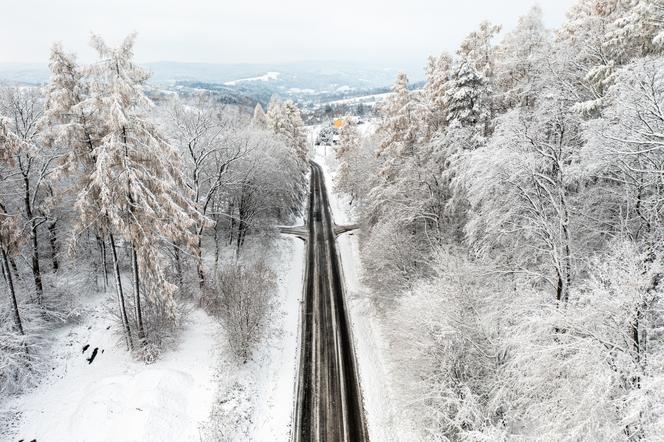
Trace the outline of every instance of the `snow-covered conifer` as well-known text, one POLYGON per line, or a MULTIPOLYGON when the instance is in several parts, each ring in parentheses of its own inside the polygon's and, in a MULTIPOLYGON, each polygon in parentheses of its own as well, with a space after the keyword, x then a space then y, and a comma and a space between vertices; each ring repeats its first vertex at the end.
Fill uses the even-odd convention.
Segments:
MULTIPOLYGON (((118 48, 111 48, 98 36, 92 36, 92 45, 101 59, 87 69, 90 85, 89 95, 80 106, 95 112, 97 122, 104 125, 98 129, 99 141, 91 153, 94 161, 87 189, 79 194, 76 206, 81 216, 81 230, 102 221, 106 224, 111 236, 112 248, 117 248, 119 239, 127 243, 130 251, 133 278, 134 302, 137 337, 141 345, 145 345, 147 336, 142 307, 145 295, 151 303, 161 305, 168 314, 175 315, 174 286, 168 282, 163 268, 160 246, 167 242, 177 242, 193 249, 197 246, 192 230, 200 216, 186 189, 179 156, 147 114, 152 104, 141 89, 149 74, 133 62, 134 35, 129 35, 118 48)), ((120 275, 116 273, 116 283, 121 285, 120 275)), ((117 257, 114 249, 115 268, 117 273, 117 257)))

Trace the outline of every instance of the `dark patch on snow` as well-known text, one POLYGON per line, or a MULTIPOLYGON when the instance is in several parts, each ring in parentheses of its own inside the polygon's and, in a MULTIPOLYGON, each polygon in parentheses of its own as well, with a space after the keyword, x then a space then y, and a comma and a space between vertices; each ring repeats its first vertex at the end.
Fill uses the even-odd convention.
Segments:
POLYGON ((82 349, 82 353, 85 353, 90 346, 91 345, 87 344, 85 345, 84 345, 82 349))
POLYGON ((86 359, 90 365, 93 362, 97 355, 98 351, 98 347, 95 347, 90 357, 86 359))

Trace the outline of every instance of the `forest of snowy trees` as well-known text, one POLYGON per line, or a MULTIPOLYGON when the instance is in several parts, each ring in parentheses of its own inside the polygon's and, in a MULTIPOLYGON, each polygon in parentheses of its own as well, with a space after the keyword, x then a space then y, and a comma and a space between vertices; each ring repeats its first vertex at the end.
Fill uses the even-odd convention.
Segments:
MULTIPOLYGON (((359 380, 373 375, 366 361, 377 364, 387 379, 361 385, 370 430, 380 425, 371 397, 376 391, 393 413, 390 423, 406 440, 477 441, 530 440, 657 441, 664 433, 664 0, 577 0, 562 27, 546 29, 540 8, 533 8, 508 32, 487 21, 465 37, 456 52, 429 57, 422 89, 402 73, 376 111, 378 119, 360 127, 356 118, 341 118, 338 133, 323 127, 318 161, 335 152, 334 190, 345 197, 357 222, 363 289, 347 286, 348 317, 356 344, 377 321, 376 340, 355 346, 359 380), (369 300, 366 318, 354 310, 365 289, 369 300)), ((113 48, 95 34, 90 41, 98 59, 86 65, 56 43, 50 52, 50 81, 43 86, 0 86, 0 398, 16 397, 75 366, 53 352, 53 342, 79 355, 80 336, 57 334, 68 326, 112 330, 115 350, 142 368, 156 366, 175 350, 193 310, 223 330, 223 350, 235 359, 199 385, 175 368, 127 374, 126 384, 172 371, 135 397, 156 391, 158 407, 169 401, 193 408, 181 395, 166 396, 168 379, 186 379, 173 388, 218 390, 208 428, 196 427, 202 440, 239 439, 260 424, 259 413, 285 414, 282 435, 298 430, 289 416, 296 371, 297 319, 303 300, 300 292, 271 317, 276 292, 292 292, 288 279, 303 284, 297 263, 285 277, 272 262, 299 254, 270 255, 281 225, 293 225, 305 214, 311 144, 297 104, 274 97, 266 109, 224 105, 203 90, 184 97, 166 90, 150 96, 149 73, 134 61, 134 34, 113 48), (270 365, 288 379, 281 384, 250 365, 260 343, 288 359, 282 366, 266 355, 255 365, 270 365), (293 328, 270 327, 270 319, 288 314, 293 328), (267 342, 268 331, 283 341, 267 342), (103 300, 87 309, 94 295, 103 300), (255 402, 237 398, 254 394, 255 402)), ((72 405, 83 409, 133 367, 112 372, 97 371, 80 389, 92 399, 72 405)), ((20 420, 22 410, 0 410, 0 428, 20 420)), ((339 247, 343 266, 358 265, 339 247)), ((131 399, 117 406, 143 412, 131 399)), ((49 422, 76 420, 56 412, 49 422)), ((201 352, 211 356, 214 336, 201 352)), ((189 344, 210 331, 190 335, 189 344)), ((94 358, 76 361, 87 368, 94 358)))
POLYGON ((579 0, 563 26, 551 32, 544 27, 538 7, 519 19, 517 27, 496 42, 500 27, 486 22, 464 39, 456 53, 429 58, 425 88, 410 92, 406 75, 398 76, 391 95, 382 105, 377 133, 363 138, 352 123, 343 127, 337 155, 341 164, 335 187, 351 197, 351 203, 361 220, 361 253, 366 279, 389 339, 393 386, 410 424, 422 438, 440 440, 659 440, 664 432, 664 319, 662 315, 664 164, 664 3, 659 0, 579 0))
POLYGON ((294 104, 273 99, 266 113, 259 105, 254 116, 235 107, 224 107, 205 94, 186 101, 176 97, 153 104, 143 91, 150 74, 133 62, 133 34, 114 49, 94 35, 91 44, 98 54, 98 61, 82 66, 58 44, 53 47, 50 61, 51 81, 44 87, 1 87, 0 92, 0 241, 3 293, 8 293, 0 304, 0 395, 16 393, 37 382, 49 363, 44 359, 47 335, 65 323, 77 320, 89 294, 101 291, 112 293, 118 339, 137 359, 152 363, 175 339, 189 305, 200 304, 234 333, 229 338, 236 353, 246 360, 264 322, 276 278, 261 262, 245 263, 252 275, 251 286, 230 283, 246 274, 243 266, 233 265, 218 273, 222 260, 237 260, 250 238, 268 248, 277 223, 288 223, 301 213, 308 166, 306 136, 300 114, 294 104))

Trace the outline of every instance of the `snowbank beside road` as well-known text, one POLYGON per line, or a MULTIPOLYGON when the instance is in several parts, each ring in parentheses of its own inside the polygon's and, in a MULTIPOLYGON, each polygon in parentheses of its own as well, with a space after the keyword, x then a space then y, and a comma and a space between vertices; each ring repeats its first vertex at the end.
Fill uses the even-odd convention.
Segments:
MULTIPOLYGON (((217 387, 215 403, 205 429, 203 440, 244 441, 288 441, 290 437, 299 351, 298 345, 300 304, 303 292, 304 258, 304 244, 300 239, 284 236, 274 242, 274 249, 266 258, 271 268, 278 276, 278 289, 275 299, 275 308, 265 337, 245 365, 234 359, 224 340, 220 342, 221 349, 217 363, 217 387)), ((252 254, 248 250, 242 253, 252 254)))

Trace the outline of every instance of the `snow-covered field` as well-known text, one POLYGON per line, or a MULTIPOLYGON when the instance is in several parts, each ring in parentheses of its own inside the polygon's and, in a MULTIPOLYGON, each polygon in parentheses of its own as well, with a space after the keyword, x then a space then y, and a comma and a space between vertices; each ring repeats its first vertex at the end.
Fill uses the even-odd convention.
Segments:
POLYGON ((20 411, 20 420, 14 440, 61 441, 199 441, 199 424, 206 419, 213 400, 212 382, 216 358, 214 342, 220 327, 200 309, 192 311, 177 349, 165 354, 156 363, 149 365, 133 360, 120 339, 113 331, 114 317, 108 306, 116 305, 103 295, 97 295, 90 303, 90 311, 84 322, 62 328, 54 338, 52 348, 51 372, 37 388, 10 401, 6 406, 20 411), (97 355, 91 360, 94 351, 97 355))
POLYGON ((291 426, 297 357, 298 326, 302 288, 304 248, 301 240, 285 237, 278 240, 269 261, 278 278, 278 291, 267 339, 247 365, 238 362, 227 347, 222 326, 198 307, 191 311, 177 346, 150 366, 131 358, 119 336, 114 333, 113 300, 100 293, 90 300, 85 322, 62 327, 53 338, 50 350, 52 370, 35 389, 0 404, 0 414, 18 416, 15 434, 7 434, 7 440, 70 442, 191 441, 211 440, 205 430, 218 424, 233 426, 223 429, 238 436, 235 440, 288 440, 291 426))
POLYGON ((225 82, 224 85, 233 86, 243 83, 248 82, 253 82, 260 81, 264 82, 273 81, 277 80, 279 78, 280 72, 268 72, 265 74, 260 76, 254 77, 235 80, 225 82))
POLYGON ((327 104, 335 105, 350 104, 360 104, 373 105, 383 100, 393 94, 390 92, 385 93, 369 95, 347 98, 331 101, 327 104))

